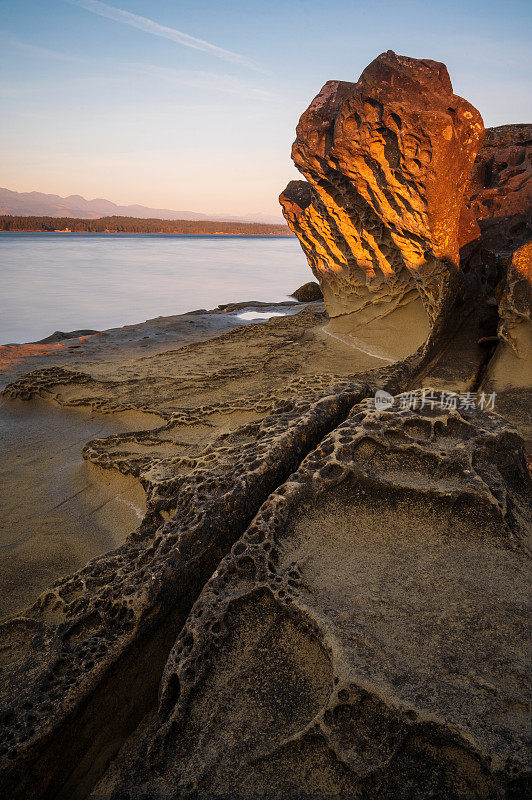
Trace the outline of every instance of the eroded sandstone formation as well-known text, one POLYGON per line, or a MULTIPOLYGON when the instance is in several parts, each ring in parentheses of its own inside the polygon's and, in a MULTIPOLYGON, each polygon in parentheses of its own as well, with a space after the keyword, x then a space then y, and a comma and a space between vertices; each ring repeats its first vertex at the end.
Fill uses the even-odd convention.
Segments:
POLYGON ((425 401, 430 392, 398 396, 388 412, 375 411, 373 399, 354 406, 348 418, 321 442, 288 480, 273 493, 201 593, 166 663, 157 717, 123 755, 94 794, 109 792, 113 800, 162 796, 186 798, 374 798, 410 800, 519 797, 528 763, 527 578, 529 559, 526 549, 528 475, 518 434, 497 416, 473 410, 442 410, 425 401))
MULTIPOLYGON (((364 387, 359 383, 340 386, 333 395, 309 389, 314 398, 306 401, 292 392, 290 397, 242 403, 258 420, 219 437, 210 446, 200 447, 197 456, 158 457, 157 445, 171 442, 175 429, 201 425, 210 415, 234 412, 241 404, 229 404, 224 408, 204 409, 202 418, 182 412, 160 429, 91 442, 86 453, 95 463, 140 476, 148 492, 146 517, 123 546, 90 562, 85 568, 60 581, 19 616, 0 625, 0 697, 3 713, 0 735, 0 774, 3 788, 12 798, 62 797, 66 800, 85 796, 98 772, 155 701, 158 682, 169 650, 197 594, 229 547, 241 534, 264 498, 296 467, 303 455, 343 418, 364 387), (62 757, 66 739, 70 758, 62 757), (135 452, 135 446, 147 453, 144 459, 135 452), (154 446, 148 455, 145 442, 154 446), (109 679, 115 687, 109 694, 109 679)), ((66 387, 69 378, 84 388, 90 386, 89 376, 49 371, 33 383, 23 380, 9 389, 11 395, 66 387)))
MULTIPOLYGON (((140 429, 95 439, 82 448, 87 462, 137 478, 146 491, 146 515, 123 544, 59 580, 19 614, 0 624, 0 780, 4 793, 15 800, 146 800, 150 798, 348 800, 519 800, 530 792, 528 587, 530 510, 530 482, 521 432, 530 348, 528 208, 528 125, 494 130, 479 153, 465 204, 462 198, 483 132, 478 112, 454 94, 444 65, 387 53, 372 62, 357 83, 329 82, 302 117, 293 156, 308 181, 292 182, 282 196, 285 214, 302 242, 331 314, 356 332, 331 330, 320 302, 293 316, 226 332, 212 339, 128 359, 118 357, 106 371, 98 360, 65 368, 66 360, 13 381, 2 394, 6 403, 41 398, 63 407, 138 414, 140 429), (478 393, 501 389, 494 406, 520 428, 498 415, 477 410, 478 393), (392 407, 376 410, 375 392, 392 394, 392 407), (443 407, 441 393, 461 392, 443 407)), ((215 313, 239 310, 230 304, 215 313)))
POLYGON ((516 124, 487 129, 484 141, 473 168, 468 193, 467 206, 480 224, 484 243, 494 250, 513 251, 532 238, 532 124, 516 124))
MULTIPOLYGON (((433 323, 451 291, 449 283, 459 264, 459 246, 465 242, 460 230, 464 192, 484 133, 480 112, 454 93, 445 65, 432 61, 411 59, 389 51, 381 55, 366 68, 357 83, 328 81, 300 119, 292 152, 293 160, 308 182, 292 181, 279 197, 286 220, 299 239, 323 291, 327 309, 331 317, 358 311, 371 304, 385 304, 385 313, 421 294, 428 316, 433 323)), ((475 234, 474 224, 466 240, 475 234)))
MULTIPOLYGON (((414 376, 415 360, 367 373, 348 361, 349 349, 322 335, 323 313, 304 311, 296 316, 232 331, 212 340, 119 366, 120 378, 106 379, 53 367, 23 377, 8 387, 3 396, 13 402, 43 398, 69 408, 89 408, 110 414, 135 411, 161 420, 159 427, 94 440, 84 447, 84 457, 101 467, 138 477, 147 493, 145 518, 122 547, 102 555, 74 574, 60 580, 20 614, 0 626, 0 700, 3 714, 0 729, 0 778, 12 798, 84 798, 121 745, 156 704, 158 686, 169 651, 204 583, 267 497, 332 428, 345 417, 354 403, 382 388, 394 394, 414 376)), ((471 364, 472 380, 481 364, 471 364)))

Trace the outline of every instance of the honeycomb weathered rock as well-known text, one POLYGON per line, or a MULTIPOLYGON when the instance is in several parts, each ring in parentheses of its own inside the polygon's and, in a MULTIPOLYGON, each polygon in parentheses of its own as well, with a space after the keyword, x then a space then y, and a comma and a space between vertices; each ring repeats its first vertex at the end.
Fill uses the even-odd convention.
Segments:
POLYGON ((254 521, 205 586, 166 664, 157 717, 129 746, 99 788, 122 800, 160 796, 187 798, 382 798, 386 800, 454 800, 525 796, 529 770, 528 578, 530 559, 525 540, 528 523, 530 482, 518 433, 496 415, 472 409, 441 409, 426 391, 396 397, 393 408, 376 412, 372 401, 363 401, 265 502, 254 521))

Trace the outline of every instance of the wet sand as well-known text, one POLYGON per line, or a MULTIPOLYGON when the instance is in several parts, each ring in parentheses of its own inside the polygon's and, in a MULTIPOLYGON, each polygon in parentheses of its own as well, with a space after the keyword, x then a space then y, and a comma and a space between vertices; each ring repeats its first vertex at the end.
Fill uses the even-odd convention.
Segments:
MULTIPOLYGON (((96 555, 116 547, 137 527, 145 512, 145 494, 139 481, 115 471, 104 470, 83 460, 80 450, 87 440, 138 427, 141 415, 116 414, 111 416, 60 408, 44 401, 1 401, 0 406, 0 505, 3 509, 0 521, 0 617, 19 611, 53 583, 57 578, 76 570, 96 555)), ((142 421, 144 426, 159 424, 159 419, 146 417, 142 421)))

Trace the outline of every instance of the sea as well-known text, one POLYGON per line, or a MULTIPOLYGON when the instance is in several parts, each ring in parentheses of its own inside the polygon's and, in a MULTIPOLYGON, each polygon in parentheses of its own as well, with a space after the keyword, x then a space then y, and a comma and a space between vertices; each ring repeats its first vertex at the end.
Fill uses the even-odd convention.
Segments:
POLYGON ((280 302, 289 299, 289 294, 313 277, 296 237, 274 236, 61 233, 23 232, 0 232, 0 344, 35 342, 58 330, 67 332, 78 329, 102 330, 199 309, 212 309, 223 303, 247 301, 280 302))

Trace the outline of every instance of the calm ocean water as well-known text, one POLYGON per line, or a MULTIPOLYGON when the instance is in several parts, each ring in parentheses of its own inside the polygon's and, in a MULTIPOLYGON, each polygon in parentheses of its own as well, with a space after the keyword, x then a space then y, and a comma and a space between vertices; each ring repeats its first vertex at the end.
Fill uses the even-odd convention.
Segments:
POLYGON ((252 300, 280 302, 312 276, 296 238, 267 236, 202 236, 123 234, 0 233, 0 343, 37 341, 57 330, 69 331, 82 328, 103 329, 141 322, 153 317, 171 315, 202 308, 213 308, 224 302, 252 300))

